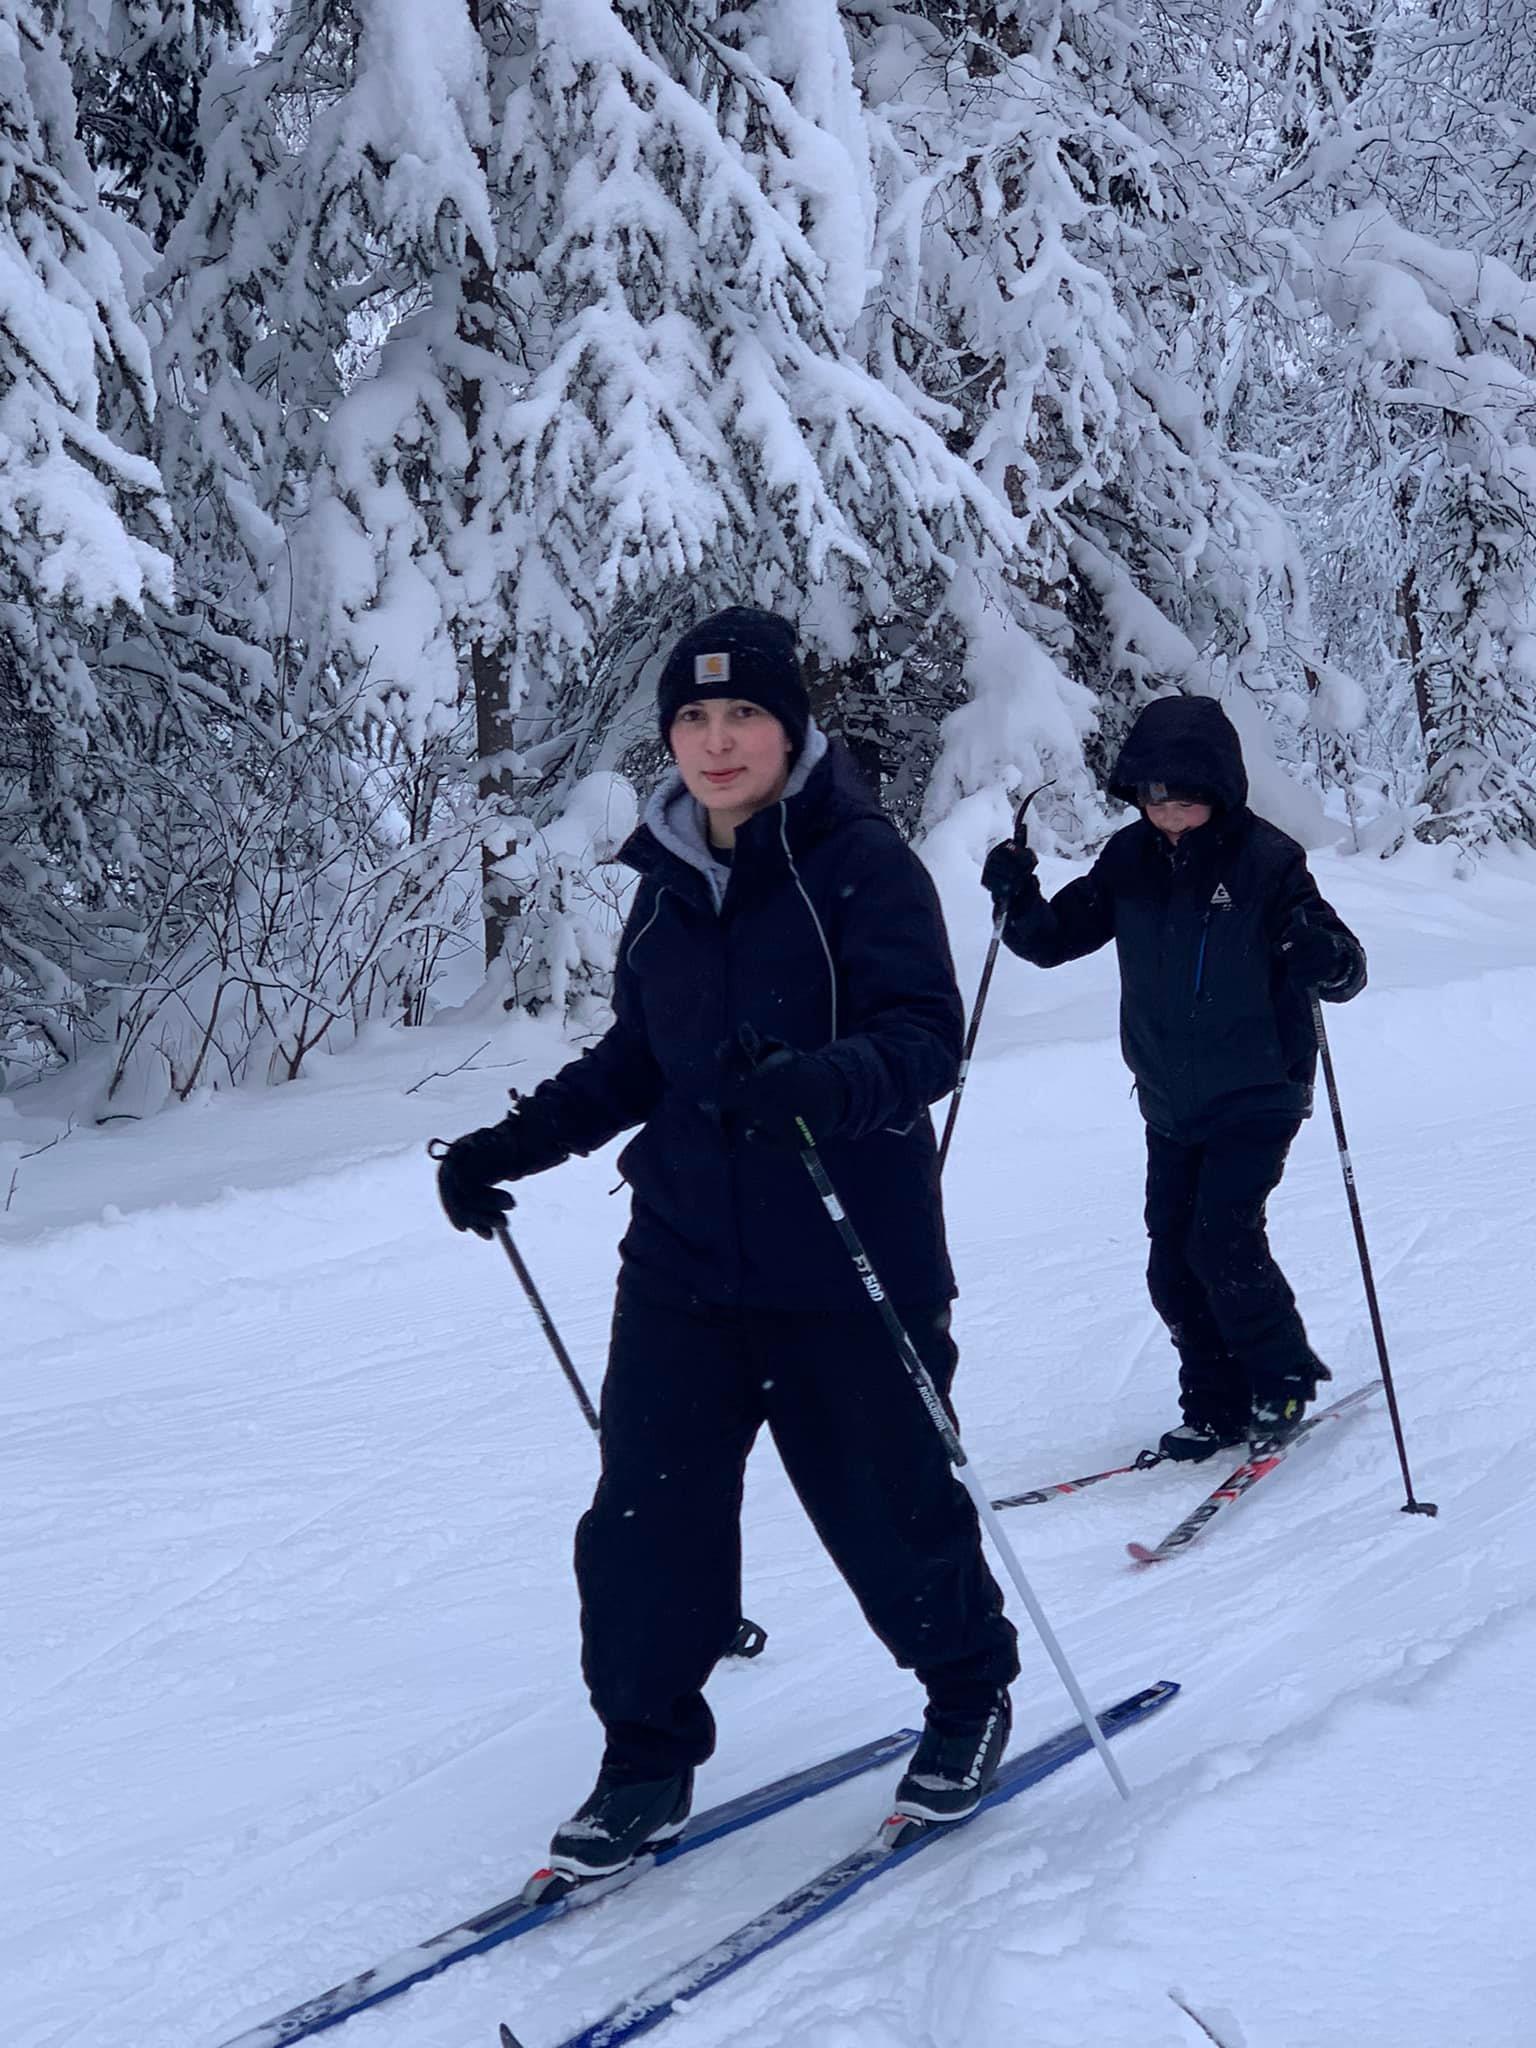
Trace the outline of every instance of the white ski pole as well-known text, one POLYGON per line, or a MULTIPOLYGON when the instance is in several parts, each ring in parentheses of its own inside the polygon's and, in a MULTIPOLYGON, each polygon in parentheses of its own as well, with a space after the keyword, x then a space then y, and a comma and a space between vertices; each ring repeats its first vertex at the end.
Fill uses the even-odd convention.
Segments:
POLYGON ((823 1205, 839 1233, 866 1290, 884 1322, 904 1366, 938 1432, 959 1480, 965 1487, 1062 1682, 1115 1787, 1126 1800, 1131 1792, 1068 1660, 993 1509, 987 1489, 975 1473, 936 1386, 882 1287, 855 1229, 837 1197, 806 1123, 795 1119, 801 1138, 801 1156, 823 1205))

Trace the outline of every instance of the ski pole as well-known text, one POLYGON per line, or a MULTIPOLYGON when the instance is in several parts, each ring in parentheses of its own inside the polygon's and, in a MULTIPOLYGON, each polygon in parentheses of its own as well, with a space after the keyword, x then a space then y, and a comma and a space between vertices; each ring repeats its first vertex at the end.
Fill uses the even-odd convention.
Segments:
POLYGON ((1406 1496, 1401 1512, 1435 1516, 1438 1512, 1437 1504, 1416 1499, 1368 1247, 1327 1032, 1319 998, 1314 994, 1311 999, 1314 1028, 1323 1068, 1341 1166, 1386 1399, 1402 1471, 1406 1496))
MULTIPOLYGON (((995 912, 991 937, 965 1041, 955 1086, 952 1092, 938 1155, 940 1174, 943 1170, 955 1125, 999 952, 1007 913, 1005 906, 998 906, 995 912)), ((1054 784, 1048 782, 1026 795, 1016 811, 1012 835, 1015 843, 1023 843, 1026 813, 1035 796, 1054 784)))
POLYGON ((942 1174, 964 1091, 983 1011, 998 957, 1007 910, 1001 904, 995 911, 992 932, 964 1045, 956 1083, 951 1095, 938 1155, 939 1170, 942 1174))
MULTIPOLYGON (((529 1270, 511 1236, 504 1217, 493 1226, 495 1235, 518 1278, 527 1299, 537 1318, 549 1345, 573 1393, 584 1418, 595 1435, 600 1433, 598 1414, 529 1270)), ((428 1145, 429 1157, 440 1162, 450 1149, 446 1140, 434 1139, 428 1145)), ((516 1204, 508 1191, 506 1197, 509 1208, 516 1204)))
POLYGON ((861 1241, 836 1194, 807 1124, 797 1117, 796 1124, 801 1139, 800 1156, 822 1202, 839 1233, 865 1289, 880 1314, 905 1369, 941 1439, 957 1477, 966 1488, 1095 1748, 1121 1797, 1129 1799, 1131 1793, 1092 1710, 992 1506, 988 1491, 977 1477, 936 1386, 879 1281, 861 1241))
POLYGON ((600 1434, 598 1414, 523 1258, 512 1238, 506 1221, 502 1220, 494 1226, 497 1239, 514 1269, 555 1357, 571 1388, 584 1417, 595 1436, 600 1434))
MULTIPOLYGON (((512 1265, 559 1364, 594 1435, 600 1437, 599 1417, 528 1268, 513 1240, 505 1220, 495 1226, 497 1238, 512 1265)), ((741 1617, 736 1633, 725 1654, 732 1658, 749 1659, 758 1656, 766 1646, 767 1633, 760 1624, 741 1617)))
MULTIPOLYGON (((555 1357, 594 1436, 601 1438, 598 1414, 504 1218, 493 1226, 498 1241, 513 1267, 555 1357)), ((725 1655, 738 1658, 751 1658, 760 1654, 767 1642, 767 1632, 758 1624, 743 1617, 725 1655)), ((448 1148, 446 1142, 437 1138, 428 1145, 429 1156, 441 1160, 448 1148)))

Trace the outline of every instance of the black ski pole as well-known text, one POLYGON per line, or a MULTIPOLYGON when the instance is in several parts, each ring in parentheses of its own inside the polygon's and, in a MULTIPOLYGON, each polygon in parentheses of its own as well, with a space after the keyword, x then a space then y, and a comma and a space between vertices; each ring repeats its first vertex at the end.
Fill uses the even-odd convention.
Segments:
MULTIPOLYGON (((495 1235, 519 1280, 554 1355, 594 1436, 600 1437, 600 1426, 597 1412, 504 1218, 494 1226, 495 1235)), ((758 1624, 743 1617, 726 1655, 739 1658, 753 1658, 761 1653, 767 1642, 767 1632, 758 1624)), ((428 1148, 430 1157, 441 1160, 448 1148, 445 1140, 432 1140, 428 1148)))
MULTIPOLYGON (((549 1345, 573 1393, 584 1418, 595 1435, 600 1433, 598 1414, 527 1266, 511 1236, 509 1228, 504 1218, 494 1225, 495 1235, 518 1278, 527 1299, 537 1318, 549 1345)), ((446 1140, 434 1139, 428 1145, 429 1157, 440 1162, 450 1149, 446 1140)), ((508 1192, 506 1198, 509 1206, 516 1206, 513 1198, 508 1192)))
POLYGON ((1435 1516, 1438 1512, 1437 1504, 1418 1500, 1415 1496, 1403 1430, 1369 1252, 1332 1058, 1320 1000, 1314 993, 1311 1004, 1315 1033, 1322 1061, 1339 1156, 1349 1206, 1384 1389, 1407 1495, 1401 1512, 1435 1516))
POLYGON ((494 1226, 497 1239, 514 1269, 555 1357, 571 1388, 584 1417, 595 1436, 600 1434, 598 1414, 523 1258, 511 1236, 508 1224, 503 1220, 494 1226))
MULTIPOLYGON (((953 1133, 999 952, 1007 913, 1005 907, 999 906, 995 911, 992 932, 963 1048, 957 1080, 951 1096, 939 1150, 939 1169, 942 1173, 953 1133)), ((1034 798, 1053 783, 1046 783, 1026 795, 1015 813, 1013 836, 1015 843, 1024 843, 1026 813, 1034 798)))
MULTIPOLYGON (((826 1211, 838 1231, 863 1286, 880 1315, 900 1359, 942 1441, 956 1475, 969 1494, 1061 1680, 1116 1789, 1128 1800, 1131 1792, 1093 1712, 991 1504, 987 1489, 977 1476, 937 1388, 875 1272, 855 1228, 837 1196, 807 1124, 797 1117, 801 1158, 826 1211)), ((749 1059, 755 1058, 755 1047, 744 1034, 741 1044, 749 1059)))

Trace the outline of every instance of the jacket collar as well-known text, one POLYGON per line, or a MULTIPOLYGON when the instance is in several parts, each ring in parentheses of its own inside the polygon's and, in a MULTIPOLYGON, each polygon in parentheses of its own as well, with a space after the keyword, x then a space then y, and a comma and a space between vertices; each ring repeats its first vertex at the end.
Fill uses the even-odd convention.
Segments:
POLYGON ((1226 858, 1246 831, 1252 815, 1244 804, 1219 812, 1206 824, 1184 835, 1177 845, 1172 844, 1143 816, 1140 822, 1152 855, 1174 876, 1190 875, 1208 868, 1226 858))
MULTIPOLYGON (((703 806, 688 793, 680 773, 674 767, 647 802, 640 826, 621 852, 621 858, 642 873, 652 864, 647 839, 665 856, 703 877, 714 909, 720 911, 732 871, 715 859, 709 844, 703 806)), ((737 832, 737 847, 742 847, 743 834, 759 819, 773 814, 779 821, 772 826, 772 836, 777 839, 790 803, 804 792, 812 775, 828 754, 829 741, 813 721, 779 799, 737 832)))

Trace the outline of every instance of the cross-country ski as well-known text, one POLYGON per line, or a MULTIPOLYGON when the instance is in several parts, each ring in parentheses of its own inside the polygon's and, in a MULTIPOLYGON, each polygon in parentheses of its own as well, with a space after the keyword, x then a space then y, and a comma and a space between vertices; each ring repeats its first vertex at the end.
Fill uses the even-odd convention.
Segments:
POLYGON ((1019 1506, 1040 1504, 1081 1491, 1106 1480, 1153 1469, 1167 1461, 1167 1453, 1144 1448, 1132 1461, 1072 1480, 1055 1482, 1046 1486, 1009 1495, 994 1500, 992 1504, 995 1509, 1006 1509, 1019 1506))
POLYGON ((229 2039, 222 2048, 284 2048, 341 2024, 459 1963, 523 1936, 579 1905, 590 1905, 654 1867, 663 1866, 775 1816, 812 1797, 886 1765, 910 1751, 918 1739, 914 1731, 901 1731, 845 1752, 694 1816, 675 1839, 586 1890, 531 1904, 523 1894, 504 1901, 272 2019, 229 2039))
MULTIPOLYGON (((923 1824, 898 1812, 867 1845, 850 1853, 694 1958, 632 1996, 611 2014, 568 2037, 560 2048, 613 2048, 655 2027, 682 2002, 692 2000, 845 1903, 867 1885, 903 1866, 922 1851, 951 1838, 981 1815, 1016 1797, 1088 1751, 1091 1740, 1079 1725, 1004 1761, 978 1805, 960 1822, 923 1824)), ((1175 1682, 1161 1681, 1105 1710, 1097 1719, 1105 1736, 1113 1738, 1138 1725, 1172 1700, 1181 1689, 1175 1682)), ((500 2028, 501 2048, 525 2048, 505 2021, 500 2028)))
POLYGON ((1133 1541, 1127 1545, 1128 1554, 1138 1565, 1156 1564, 1185 1550, 1207 1531, 1212 1521, 1279 1466, 1320 1426, 1347 1416, 1381 1390, 1381 1381, 1375 1381, 1314 1412, 1285 1439, 1256 1444, 1230 1475, 1158 1542, 1148 1545, 1133 1541))

